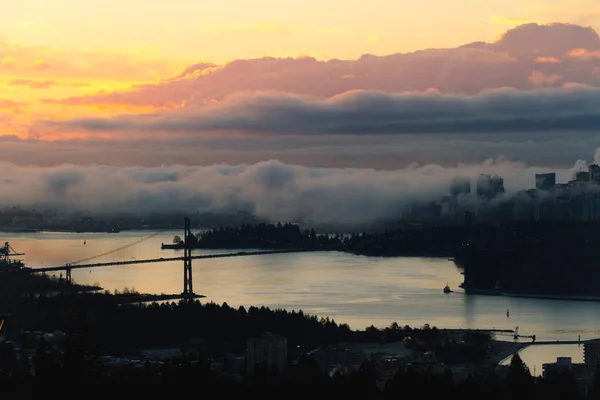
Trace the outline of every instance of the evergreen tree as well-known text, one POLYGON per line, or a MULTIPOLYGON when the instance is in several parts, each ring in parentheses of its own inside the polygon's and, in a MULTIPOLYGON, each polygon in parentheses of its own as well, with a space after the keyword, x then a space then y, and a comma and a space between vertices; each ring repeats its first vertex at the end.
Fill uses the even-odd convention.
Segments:
POLYGON ((508 376, 507 377, 507 381, 509 393, 512 397, 510 398, 515 400, 522 399, 526 399, 531 398, 534 380, 527 365, 523 361, 518 353, 515 353, 512 358, 510 363, 508 376))

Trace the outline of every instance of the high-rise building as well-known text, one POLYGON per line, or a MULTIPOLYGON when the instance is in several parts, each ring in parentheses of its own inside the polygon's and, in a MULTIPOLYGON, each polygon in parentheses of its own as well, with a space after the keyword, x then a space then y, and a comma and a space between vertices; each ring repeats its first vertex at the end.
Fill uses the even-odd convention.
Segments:
POLYGON ((590 180, 590 172, 588 171, 577 171, 575 175, 575 181, 580 182, 589 182, 590 180))
POLYGON ((499 176, 495 175, 491 177, 491 179, 493 194, 494 192, 494 196, 505 193, 504 183, 504 179, 499 176))
POLYGON ((535 183, 536 189, 540 190, 544 190, 547 191, 552 189, 556 184, 556 174, 554 173, 545 173, 541 174, 536 174, 535 177, 535 183))
POLYGON ((469 194, 471 191, 471 182, 469 178, 463 177, 456 177, 451 180, 450 186, 450 191, 451 195, 456 196, 463 194, 469 194))
POLYGON ((285 369, 287 362, 287 340, 285 337, 266 332, 261 337, 251 338, 247 339, 247 348, 246 355, 247 369, 249 373, 253 372, 256 365, 265 363, 269 369, 275 366, 281 371, 285 369))
POLYGON ((600 165, 596 164, 590 164, 588 168, 591 183, 600 184, 600 165))
POLYGON ((481 197, 490 198, 496 197, 496 196, 505 192, 504 183, 504 179, 496 175, 492 176, 488 174, 481 174, 477 181, 477 195, 481 197))
POLYGON ((599 363, 600 359, 600 339, 595 339, 593 340, 589 340, 584 343, 584 363, 590 366, 596 367, 599 363))
POLYGON ((476 191, 478 196, 483 196, 487 197, 490 193, 491 181, 491 176, 487 174, 482 174, 478 177, 477 182, 476 191))

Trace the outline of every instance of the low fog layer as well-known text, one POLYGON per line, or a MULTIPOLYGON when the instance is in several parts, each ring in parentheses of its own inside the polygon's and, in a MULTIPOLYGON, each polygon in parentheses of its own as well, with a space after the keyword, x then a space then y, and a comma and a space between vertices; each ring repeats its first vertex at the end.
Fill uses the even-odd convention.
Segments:
MULTIPOLYGON (((551 169, 498 160, 475 165, 446 168, 434 164, 387 171, 364 169, 338 169, 314 168, 285 164, 274 160, 250 165, 220 165, 189 167, 183 166, 139 167, 89 166, 24 167, 6 163, 1 163, 3 192, 0 201, 1 207, 18 205, 22 207, 70 212, 81 211, 97 214, 109 214, 117 212, 138 213, 181 211, 190 212, 233 212, 244 211, 268 220, 342 225, 368 224, 379 220, 398 217, 406 206, 415 201, 431 201, 449 193, 449 182, 456 176, 471 177, 474 190, 476 177, 481 173, 497 174, 504 178, 507 195, 534 186, 534 174, 552 171, 551 169)), ((570 180, 574 169, 584 162, 578 161, 573 168, 556 170, 558 182, 570 180)))

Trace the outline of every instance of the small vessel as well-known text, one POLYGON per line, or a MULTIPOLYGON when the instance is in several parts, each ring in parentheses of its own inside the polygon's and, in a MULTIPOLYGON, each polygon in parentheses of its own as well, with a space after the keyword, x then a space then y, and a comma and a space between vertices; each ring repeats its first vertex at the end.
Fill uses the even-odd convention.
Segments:
POLYGON ((449 285, 446 285, 443 290, 444 293, 450 293, 454 292, 450 289, 449 285))
POLYGON ((185 242, 179 236, 175 236, 173 240, 172 244, 169 244, 161 243, 161 249, 183 249, 185 246, 185 242))
POLYGON ((25 254, 23 253, 18 253, 10 246, 9 242, 5 242, 4 246, 0 247, 0 271, 12 271, 24 269, 24 264, 22 260, 11 259, 11 257, 20 256, 25 254))

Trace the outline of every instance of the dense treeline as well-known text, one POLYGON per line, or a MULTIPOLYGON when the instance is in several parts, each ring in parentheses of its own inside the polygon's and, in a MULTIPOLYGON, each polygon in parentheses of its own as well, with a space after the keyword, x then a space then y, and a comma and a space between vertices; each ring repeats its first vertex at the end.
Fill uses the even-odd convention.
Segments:
POLYGON ((501 226, 472 226, 468 235, 470 245, 456 252, 455 257, 465 270, 466 279, 476 283, 479 288, 493 288, 499 281, 504 292, 514 293, 548 295, 576 295, 599 296, 600 292, 597 283, 600 279, 600 271, 595 267, 596 261, 600 256, 600 225, 599 221, 575 222, 542 221, 501 226))
POLYGON ((348 326, 329 319, 305 314, 301 311, 272 310, 265 307, 234 308, 224 304, 189 302, 131 305, 120 305, 114 296, 105 294, 90 294, 77 296, 63 295, 45 298, 22 298, 14 302, 9 310, 12 315, 5 328, 9 335, 18 335, 23 329, 50 332, 57 330, 64 331, 77 313, 83 313, 89 331, 93 333, 94 343, 108 350, 116 351, 185 345, 190 338, 201 338, 211 350, 213 356, 228 351, 243 353, 246 345, 246 339, 268 331, 285 335, 290 346, 305 349, 333 341, 354 339, 355 335, 348 326))
POLYGON ((492 338, 488 333, 475 333, 467 338, 467 346, 447 341, 437 328, 426 325, 420 328, 402 327, 395 322, 383 329, 370 326, 363 330, 352 330, 347 324, 338 324, 334 320, 307 314, 302 311, 291 311, 250 306, 247 310, 242 306, 236 308, 223 304, 194 302, 130 305, 120 305, 116 297, 108 294, 90 294, 76 296, 64 295, 47 298, 22 298, 14 303, 10 309, 12 315, 4 328, 9 337, 20 338, 23 331, 53 332, 57 331, 70 332, 75 321, 84 326, 88 337, 94 348, 107 353, 115 354, 159 347, 185 347, 192 341, 201 341, 209 357, 220 357, 227 353, 244 354, 247 338, 259 336, 266 331, 286 336, 290 354, 306 352, 323 345, 348 341, 361 342, 391 342, 407 340, 408 345, 422 352, 434 349, 444 362, 474 362, 483 360, 487 346, 492 338))
POLYGON ((491 224, 473 224, 467 229, 464 224, 432 226, 415 226, 406 228, 390 229, 381 232, 339 233, 319 234, 313 229, 303 231, 298 225, 288 223, 243 225, 239 227, 220 227, 198 234, 193 245, 203 248, 264 248, 330 246, 351 249, 378 249, 383 250, 392 248, 405 250, 448 249, 457 249, 467 237, 476 245, 487 248, 516 248, 538 244, 553 246, 563 243, 583 244, 598 237, 600 230, 600 221, 516 221, 499 225, 491 224))
POLYGON ((431 227, 425 229, 401 229, 372 233, 368 232, 344 234, 339 233, 327 234, 317 234, 314 229, 302 231, 298 225, 288 223, 269 224, 263 223, 254 225, 243 225, 239 227, 220 227, 201 233, 196 236, 192 245, 199 248, 229 248, 233 249, 250 248, 268 248, 272 249, 287 248, 307 248, 340 250, 364 254, 395 255, 432 255, 436 254, 445 255, 452 254, 452 250, 458 248, 464 238, 464 227, 447 226, 431 227))
POLYGON ((62 292, 71 292, 69 293, 80 292, 93 291, 101 289, 98 285, 81 285, 74 283, 69 283, 63 278, 48 275, 21 273, 4 272, 0 277, 0 307, 5 300, 21 296, 27 293, 62 292))

